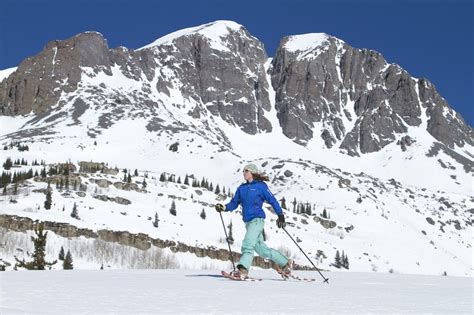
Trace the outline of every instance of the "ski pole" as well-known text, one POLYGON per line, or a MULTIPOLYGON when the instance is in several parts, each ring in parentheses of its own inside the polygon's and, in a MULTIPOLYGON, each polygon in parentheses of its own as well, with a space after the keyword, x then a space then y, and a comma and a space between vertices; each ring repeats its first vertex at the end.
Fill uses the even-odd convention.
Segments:
POLYGON ((233 266, 233 270, 235 270, 236 269, 230 244, 227 233, 223 219, 222 214, 219 210, 219 212, 220 216, 224 230, 226 238, 226 240, 228 245, 231 261, 233 266))
POLYGON ((330 279, 324 277, 324 276, 315 265, 311 260, 306 254, 303 250, 297 243, 285 228, 283 226, 283 229, 287 234, 290 238, 300 250, 318 272, 322 277, 324 280, 324 282, 329 284, 328 280, 330 279))

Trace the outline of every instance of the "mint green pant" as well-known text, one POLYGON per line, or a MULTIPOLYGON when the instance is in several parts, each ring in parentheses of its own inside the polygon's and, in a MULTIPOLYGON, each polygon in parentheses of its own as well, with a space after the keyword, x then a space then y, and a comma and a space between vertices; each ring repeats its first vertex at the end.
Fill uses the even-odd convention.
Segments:
POLYGON ((263 236, 264 220, 263 218, 257 218, 245 223, 246 229, 246 233, 243 241, 241 250, 242 254, 238 264, 244 266, 248 271, 252 263, 254 255, 254 251, 256 251, 258 255, 264 258, 269 259, 276 263, 281 267, 287 264, 288 258, 276 250, 268 247, 264 242, 263 236))

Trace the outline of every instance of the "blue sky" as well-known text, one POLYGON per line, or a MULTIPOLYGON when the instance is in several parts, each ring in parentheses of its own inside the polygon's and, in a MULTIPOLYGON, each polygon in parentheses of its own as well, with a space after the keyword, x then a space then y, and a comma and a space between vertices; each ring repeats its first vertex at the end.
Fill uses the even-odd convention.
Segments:
POLYGON ((145 1, 101 0, 89 1, 3 0, 0 12, 0 69, 16 66, 25 58, 40 52, 47 42, 54 39, 64 39, 87 30, 100 31, 108 41, 110 47, 122 46, 137 48, 149 43, 161 36, 176 30, 221 19, 232 20, 244 25, 250 32, 264 43, 268 54, 273 56, 280 39, 287 35, 315 32, 324 32, 335 36, 355 47, 372 49, 381 52, 388 61, 399 64, 414 76, 427 78, 434 83, 440 93, 456 111, 458 111, 472 127, 474 122, 473 103, 473 65, 474 61, 473 36, 473 0, 353 0, 303 1, 299 0, 253 1, 216 0, 210 1, 145 1))

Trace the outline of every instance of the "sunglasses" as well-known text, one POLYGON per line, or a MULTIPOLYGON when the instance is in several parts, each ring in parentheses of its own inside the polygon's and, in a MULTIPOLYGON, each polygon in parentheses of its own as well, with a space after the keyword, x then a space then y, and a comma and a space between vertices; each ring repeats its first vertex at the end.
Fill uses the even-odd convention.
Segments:
POLYGON ((248 169, 244 169, 243 172, 243 173, 250 172, 248 169))

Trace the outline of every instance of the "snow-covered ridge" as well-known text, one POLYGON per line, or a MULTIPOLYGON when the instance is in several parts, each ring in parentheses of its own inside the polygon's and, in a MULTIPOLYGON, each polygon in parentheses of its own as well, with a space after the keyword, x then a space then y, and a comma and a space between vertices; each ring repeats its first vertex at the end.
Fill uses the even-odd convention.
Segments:
MULTIPOLYGON (((289 36, 284 39, 286 41, 282 47, 287 51, 298 55, 297 59, 308 58, 314 57, 327 48, 329 44, 329 39, 333 37, 325 33, 310 33, 306 34, 294 35, 289 36)), ((338 42, 343 42, 338 39, 335 38, 338 42)))
POLYGON ((17 70, 17 67, 11 67, 13 68, 9 68, 2 70, 0 70, 0 81, 1 81, 6 78, 11 74, 17 70))
POLYGON ((315 48, 324 45, 328 41, 329 35, 322 33, 310 33, 306 34, 296 35, 289 36, 287 41, 284 46, 288 51, 293 52, 298 52, 296 51, 305 52, 311 50, 315 48))
POLYGON ((163 45, 170 44, 176 39, 183 36, 187 36, 195 34, 198 34, 203 36, 210 40, 211 44, 215 44, 212 47, 216 49, 223 50, 227 50, 227 48, 219 44, 221 38, 229 34, 229 30, 238 31, 244 26, 232 21, 223 20, 219 20, 213 22, 180 30, 171 33, 159 38, 153 42, 149 44, 138 49, 139 50, 158 46, 163 45))

